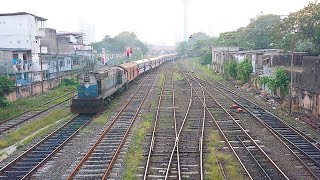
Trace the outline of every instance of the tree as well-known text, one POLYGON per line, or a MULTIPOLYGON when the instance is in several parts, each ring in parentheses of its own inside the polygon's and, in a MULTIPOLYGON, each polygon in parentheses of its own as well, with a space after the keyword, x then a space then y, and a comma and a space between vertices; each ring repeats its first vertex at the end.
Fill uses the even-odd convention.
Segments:
POLYGON ((230 61, 229 62, 224 64, 224 75, 227 77, 225 78, 229 78, 236 79, 237 75, 237 65, 236 61, 232 60, 230 61))
POLYGON ((147 45, 138 39, 136 34, 132 32, 129 32, 125 31, 120 33, 113 38, 108 35, 105 36, 102 41, 95 43, 92 44, 95 50, 96 48, 99 52, 104 47, 107 53, 112 53, 116 54, 123 53, 126 47, 131 47, 135 50, 133 51, 139 51, 144 54, 148 53, 148 49, 147 45))
POLYGON ((188 56, 199 57, 205 56, 204 59, 207 59, 206 62, 207 63, 209 55, 210 57, 211 55, 211 47, 215 44, 216 38, 212 38, 204 33, 200 32, 199 32, 191 35, 188 41, 184 41, 179 43, 177 46, 177 50, 181 55, 185 55, 187 54, 188 56))
POLYGON ((8 105, 9 104, 5 97, 4 97, 5 95, 10 93, 14 91, 15 87, 15 85, 14 81, 10 80, 7 76, 0 76, 0 107, 4 107, 8 105))
POLYGON ((244 60, 238 64, 237 67, 237 77, 242 83, 246 83, 249 82, 249 77, 253 69, 251 63, 248 63, 248 60, 244 60))
POLYGON ((299 50, 306 51, 312 54, 320 55, 320 27, 319 29, 320 21, 320 4, 315 2, 310 2, 306 7, 296 12, 292 13, 286 18, 284 19, 282 24, 279 27, 277 38, 283 42, 285 42, 281 48, 288 50, 291 49, 291 41, 292 34, 294 34, 295 44, 294 43, 295 50, 299 50))
POLYGON ((187 41, 182 41, 184 42, 180 42, 177 46, 177 52, 181 55, 186 55, 187 54, 189 50, 188 43, 187 41))
POLYGON ((273 35, 277 29, 275 28, 278 27, 280 23, 281 25, 281 20, 279 15, 276 15, 271 14, 267 15, 261 16, 256 19, 252 20, 252 21, 245 29, 245 40, 249 48, 256 49, 263 49, 274 48, 276 47, 276 43, 274 42, 273 35))
POLYGON ((273 73, 274 74, 270 77, 267 77, 263 80, 268 87, 272 92, 274 92, 278 89, 280 89, 280 92, 282 97, 286 97, 287 96, 289 91, 288 90, 289 79, 286 73, 282 67, 278 67, 273 73))

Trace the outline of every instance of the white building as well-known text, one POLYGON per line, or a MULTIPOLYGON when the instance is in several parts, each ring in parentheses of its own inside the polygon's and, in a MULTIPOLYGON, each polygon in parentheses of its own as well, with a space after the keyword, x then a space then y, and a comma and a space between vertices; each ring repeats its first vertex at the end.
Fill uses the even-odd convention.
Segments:
MULTIPOLYGON (((40 31, 40 28, 44 28, 44 23, 47 19, 25 12, 20 12, 16 13, 12 13, 0 14, 0 48, 13 49, 13 54, 14 62, 23 66, 26 65, 30 68, 21 68, 21 72, 17 70, 17 79, 27 79, 31 81, 37 81, 41 80, 41 67, 39 58, 40 50, 40 39, 45 35, 43 31, 40 31)), ((42 68, 45 69, 45 67, 42 68)))

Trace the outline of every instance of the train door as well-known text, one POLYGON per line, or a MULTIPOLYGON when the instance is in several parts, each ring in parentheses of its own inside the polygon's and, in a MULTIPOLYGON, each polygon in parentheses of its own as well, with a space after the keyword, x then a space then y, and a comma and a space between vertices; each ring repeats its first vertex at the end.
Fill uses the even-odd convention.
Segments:
POLYGON ((118 70, 120 71, 116 71, 118 72, 117 77, 117 84, 122 84, 122 71, 118 70))
POLYGON ((101 95, 102 93, 102 91, 101 80, 97 80, 98 90, 98 95, 101 95))

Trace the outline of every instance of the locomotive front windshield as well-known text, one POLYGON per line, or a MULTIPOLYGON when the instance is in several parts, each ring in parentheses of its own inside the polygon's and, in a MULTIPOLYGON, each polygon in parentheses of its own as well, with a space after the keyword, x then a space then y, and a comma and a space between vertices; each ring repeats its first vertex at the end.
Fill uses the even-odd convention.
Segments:
POLYGON ((83 74, 79 76, 78 83, 78 97, 83 98, 88 98, 97 97, 98 95, 98 93, 97 82, 94 74, 89 73, 87 74, 83 74))

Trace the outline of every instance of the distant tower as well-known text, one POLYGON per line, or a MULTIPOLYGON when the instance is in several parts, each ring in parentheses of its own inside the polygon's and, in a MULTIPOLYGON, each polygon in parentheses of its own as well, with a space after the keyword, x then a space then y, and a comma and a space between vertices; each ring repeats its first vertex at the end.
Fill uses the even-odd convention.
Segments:
POLYGON ((187 13, 188 7, 188 0, 182 0, 182 1, 184 8, 184 29, 183 36, 183 40, 186 40, 187 42, 188 38, 188 34, 187 29, 188 29, 187 22, 188 22, 187 18, 188 12, 187 13))

